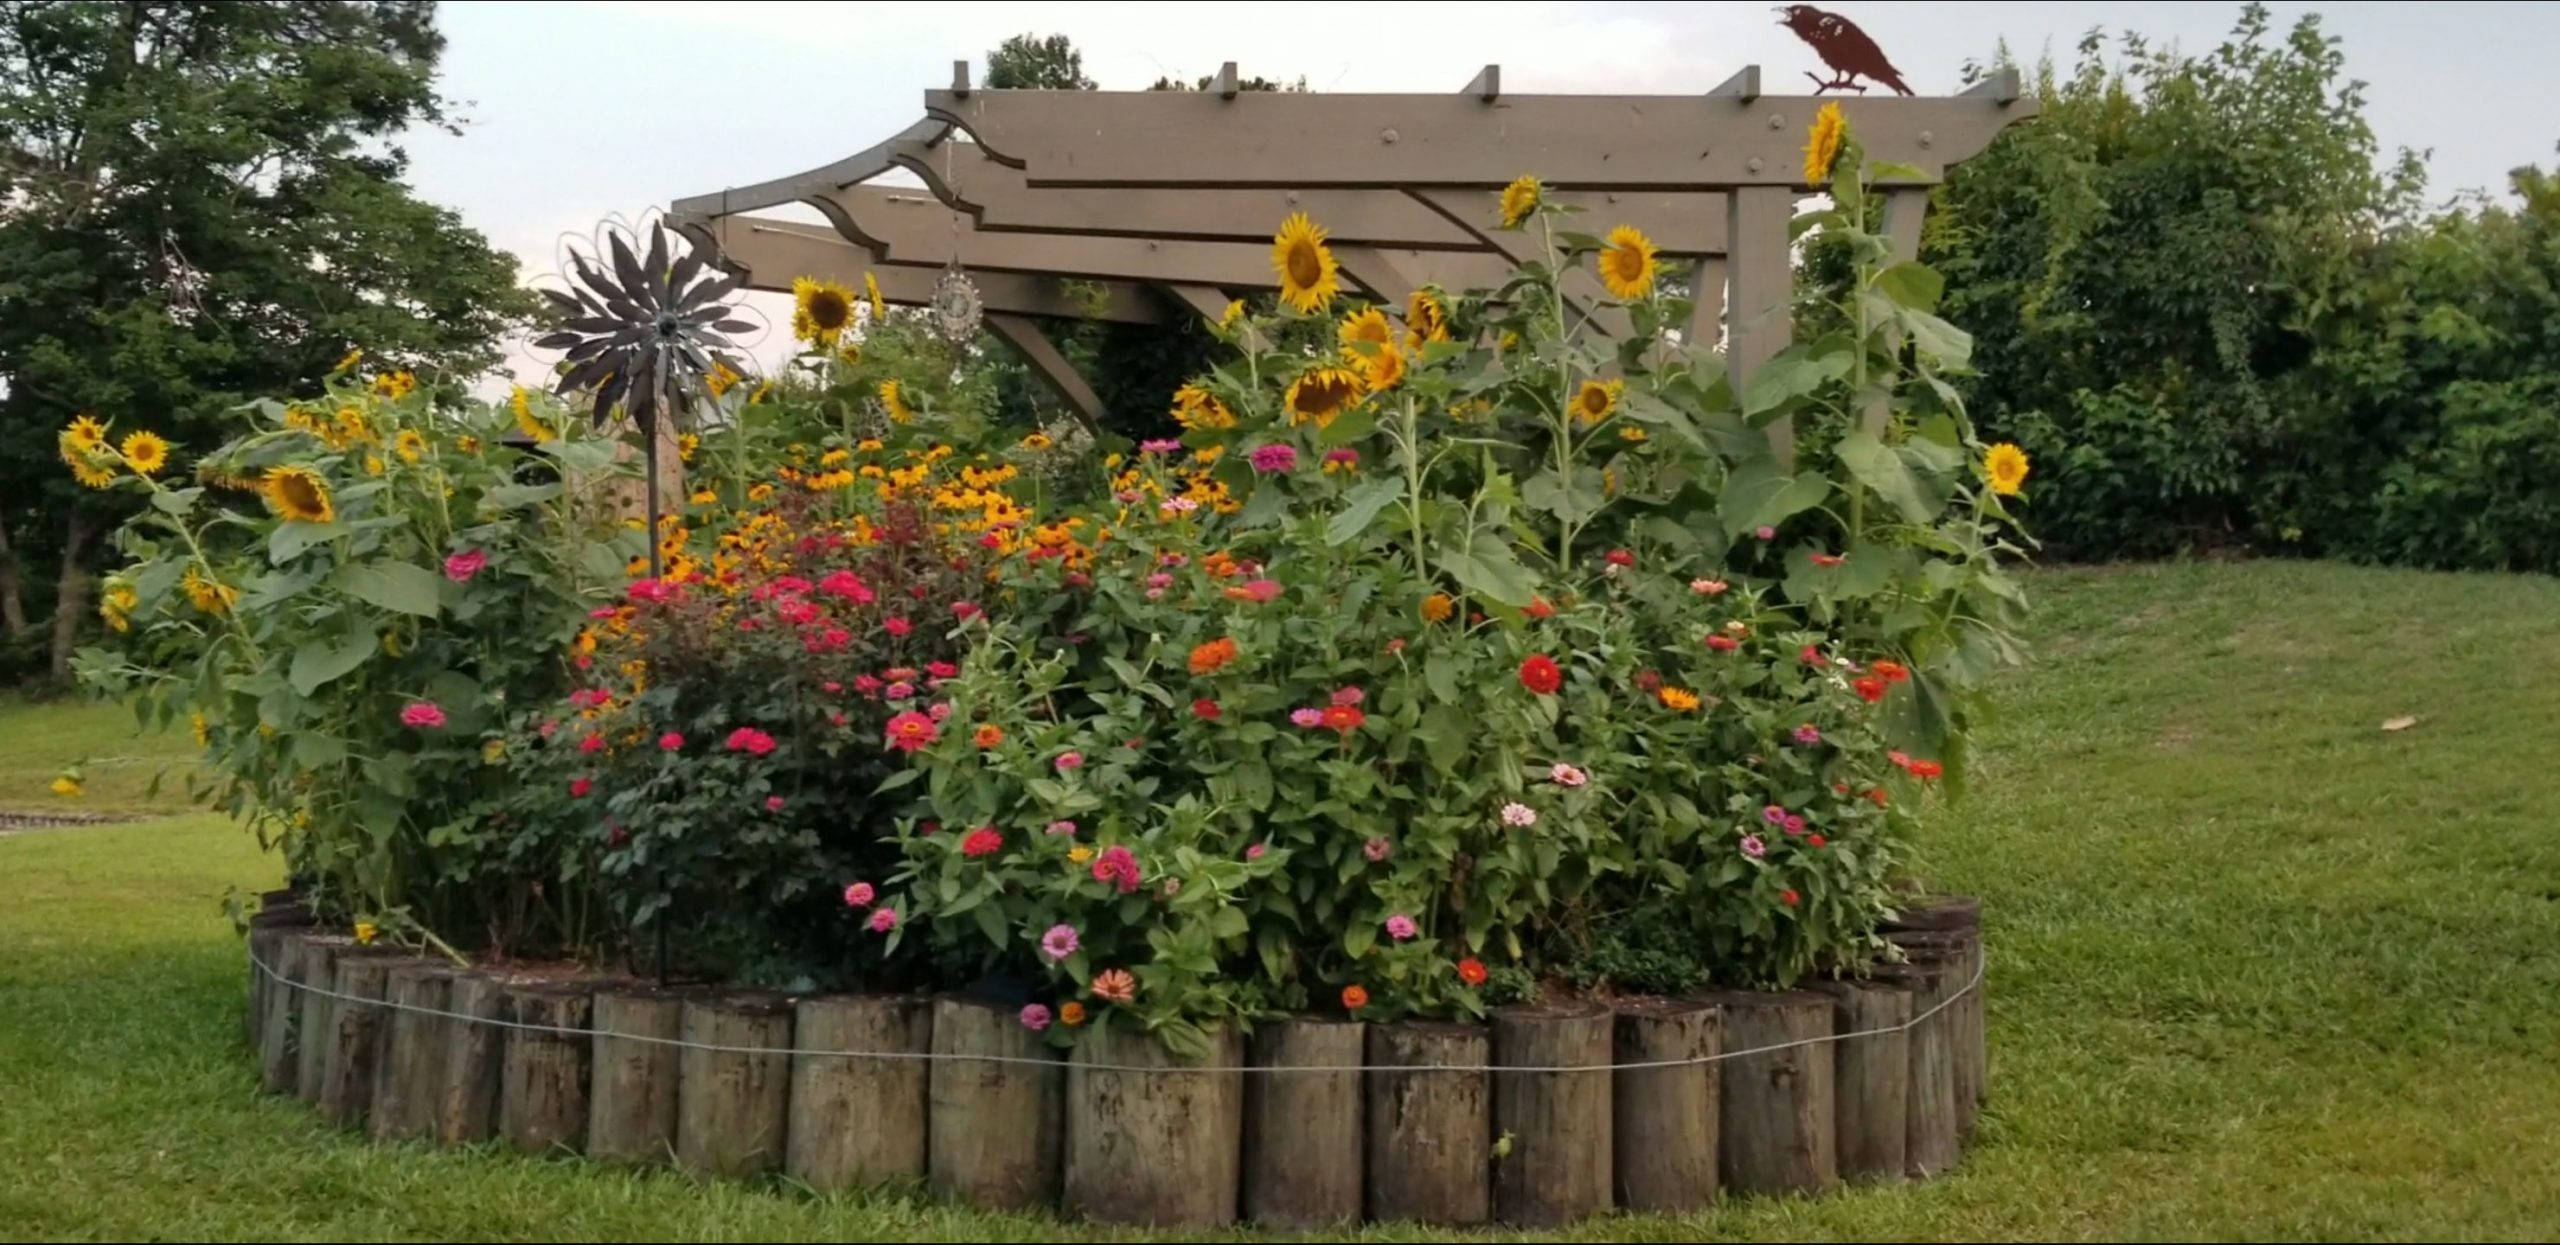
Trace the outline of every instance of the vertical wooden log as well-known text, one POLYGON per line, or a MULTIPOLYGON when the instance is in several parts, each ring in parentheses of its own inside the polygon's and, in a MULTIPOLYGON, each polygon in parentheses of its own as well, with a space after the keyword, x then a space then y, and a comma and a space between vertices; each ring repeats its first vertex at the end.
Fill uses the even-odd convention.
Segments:
POLYGON ((681 1049, 672 1043, 679 1037, 682 999, 644 986, 600 992, 594 998, 591 1011, 592 1045, 586 1154, 602 1161, 640 1163, 668 1161, 674 1151, 681 1049))
POLYGON ((1907 1026, 1913 1014, 1913 998, 1907 985, 1888 979, 1824 983, 1818 988, 1833 999, 1835 1027, 1842 1039, 1835 1043, 1836 1149, 1839 1175, 1846 1180, 1900 1180, 1906 1172, 1911 1056, 1907 1026))
MULTIPOLYGON (((1247 1075, 1241 1210, 1247 1218, 1262 1226, 1300 1230, 1355 1223, 1363 1207, 1362 1148, 1363 1085, 1360 1072, 1256 1072, 1247 1075)), ((1357 1022, 1315 1017, 1294 1017, 1262 1023, 1251 1038, 1251 1062, 1260 1068, 1357 1068, 1364 1062, 1365 1027, 1357 1022)))
POLYGON ((302 987, 295 1002, 296 1096, 315 1105, 320 1101, 328 1051, 333 1046, 334 1014, 331 995, 335 992, 336 963, 341 954, 354 946, 352 939, 336 935, 316 935, 305 938, 297 981, 302 987))
POLYGON ((385 996, 391 1007, 372 1094, 369 1134, 376 1142, 435 1138, 437 1113, 451 1046, 448 1021, 435 1013, 447 1010, 453 969, 445 963, 413 961, 395 964, 388 973, 385 996))
POLYGON ((1720 1012, 1710 1003, 1693 1000, 1648 1000, 1623 1003, 1618 1007, 1613 1054, 1613 1145, 1617 1202, 1624 1209, 1677 1213, 1711 1205, 1718 1191, 1719 1105, 1720 1071, 1713 1061, 1724 1050, 1720 1012), (1648 1068, 1626 1066, 1670 1062, 1679 1065, 1648 1068))
POLYGON ((1365 1157, 1371 1218, 1382 1220, 1413 1220, 1451 1226, 1475 1226, 1490 1220, 1492 1129, 1488 1034, 1474 1025, 1409 1022, 1369 1028, 1365 1157))
POLYGON ((682 1006, 681 1035, 684 1042, 678 1086, 677 1161, 697 1176, 745 1178, 778 1169, 785 1145, 790 1077, 792 1009, 787 1000, 771 995, 738 994, 688 999, 682 1006))
MULTIPOLYGON (((1954 1167, 1960 1154, 1955 1097, 1950 1016, 1942 1011, 1918 1020, 1907 1034, 1905 1175, 1924 1179, 1954 1167)), ((1901 964, 1879 965, 1873 971, 1877 980, 1896 983, 1911 992, 1913 1017, 1920 1017, 1945 995, 1945 968, 1932 956, 1901 964)))
POLYGON ((299 1071, 298 1030, 301 994, 301 966, 310 936, 306 929, 292 929, 278 940, 274 959, 269 962, 275 970, 262 1000, 263 1015, 260 1038, 260 1088, 269 1094, 290 1095, 297 1091, 299 1071))
POLYGON ((244 943, 248 964, 249 988, 245 1018, 245 1039, 252 1049, 263 1053, 274 999, 280 993, 291 994, 290 986, 277 980, 288 946, 303 930, 307 922, 297 909, 263 910, 251 919, 244 943))
POLYGON ((1976 977, 1980 952, 1978 930, 1952 929, 1894 931, 1887 938, 1908 955, 1937 961, 1945 971, 1942 1000, 1947 1021, 1959 1138, 1969 1139, 1975 1127, 1984 1091, 1981 1080, 1987 1070, 1984 1055, 1979 983, 1976 977))
POLYGON ((509 1030, 500 1023, 514 1018, 502 983, 482 972, 457 972, 449 982, 447 1011, 453 1014, 446 1027, 447 1053, 435 1108, 437 1142, 447 1147, 482 1141, 496 1134, 509 1030))
POLYGON ((1493 1013, 1492 1048, 1496 1069, 1580 1068, 1586 1071, 1496 1071, 1493 1075, 1494 1129, 1497 1138, 1509 1137, 1511 1148, 1494 1162, 1496 1215, 1503 1223, 1531 1227, 1556 1227, 1610 1210, 1613 1174, 1612 1015, 1600 1004, 1570 1004, 1550 1007, 1505 1007, 1493 1013))
POLYGON ((506 986, 506 1006, 516 1025, 504 1045, 503 1078, 499 1101, 499 1133, 518 1150, 539 1155, 561 1147, 575 1152, 582 1147, 588 1114, 591 996, 583 986, 552 983, 506 986))
POLYGON ((1722 1186, 1736 1192, 1770 1194, 1821 1192, 1837 1182, 1834 1052, 1825 1040, 1835 1032, 1830 998, 1808 991, 1728 992, 1714 996, 1722 1011, 1728 1057, 1721 1063, 1719 1168, 1722 1186))
POLYGON ((800 1001, 796 1009, 785 1173, 824 1194, 923 1178, 926 1174, 930 1068, 923 1057, 931 1052, 933 1016, 930 1000, 907 996, 810 998, 800 1001), (909 1055, 913 1058, 868 1058, 812 1052, 874 1052, 909 1055))
POLYGON ((1046 1042, 1020 1024, 1014 1010, 946 995, 935 1002, 932 1039, 934 1055, 929 1080, 928 1177, 934 1194, 986 1209, 1014 1210, 1055 1204, 1061 1175, 1063 1068, 1046 1042), (1036 1061, 1031 1063, 993 1062, 971 1056, 1036 1061))
POLYGON ((381 1006, 394 958, 380 954, 347 954, 340 957, 335 967, 334 988, 342 998, 337 999, 324 1062, 323 1083, 319 1103, 323 1117, 339 1128, 361 1128, 368 1113, 381 1047, 387 1032, 388 1012, 381 1006))
POLYGON ((1164 1227, 1223 1227, 1236 1219, 1242 1144, 1241 1036, 1222 1026, 1209 1033, 1210 1054, 1199 1062, 1176 1057, 1153 1034, 1125 1029, 1101 1029, 1084 1033, 1066 1068, 1063 1200, 1068 1211, 1091 1221, 1164 1227))

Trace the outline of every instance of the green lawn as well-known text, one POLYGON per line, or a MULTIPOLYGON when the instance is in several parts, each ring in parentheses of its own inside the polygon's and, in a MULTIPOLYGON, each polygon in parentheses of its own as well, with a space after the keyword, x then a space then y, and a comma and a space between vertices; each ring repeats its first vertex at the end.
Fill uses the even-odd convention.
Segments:
POLYGON ((184 722, 166 732, 141 730, 131 710, 119 705, 78 701, 33 702, 0 696, 0 811, 102 813, 182 811, 194 749, 184 722), (78 799, 65 799, 49 792, 50 783, 71 764, 80 765, 86 791, 78 799))
MULTIPOLYGON (((1984 896, 1992 959, 1993 1101, 1982 1138, 1958 1174, 1930 1184, 1790 1202, 1742 1201, 1697 1218, 1603 1221, 1582 1239, 2544 1238, 2560 1220, 2560 838, 2560 582, 2266 563, 2045 573, 2039 665, 2006 691, 1970 807, 1940 817, 1931 841, 1940 881, 1984 896)), ((218 898, 275 876, 241 832, 207 817, 0 838, 0 1153, 0 1236, 49 1238, 470 1239, 1055 1239, 1046 1221, 976 1215, 900 1200, 845 1201, 488 1154, 376 1148, 323 1130, 305 1107, 258 1098, 239 1040, 243 963, 218 898)), ((84 712, 0 710, 0 808, 65 750, 117 748, 84 712)))

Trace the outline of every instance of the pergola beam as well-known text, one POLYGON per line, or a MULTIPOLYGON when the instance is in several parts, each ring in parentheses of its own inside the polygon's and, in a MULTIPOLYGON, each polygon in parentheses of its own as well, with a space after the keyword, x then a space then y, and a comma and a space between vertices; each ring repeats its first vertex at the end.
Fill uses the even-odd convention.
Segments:
MULTIPOLYGON (((723 268, 747 273, 749 288, 789 294, 794 278, 805 277, 837 281, 859 291, 866 272, 879 283, 884 301, 899 306, 928 306, 944 265, 903 263, 883 258, 838 236, 829 227, 732 215, 706 224, 687 223, 686 234, 717 252, 723 268)), ((1167 319, 1162 301, 1137 284, 1102 281, 1103 298, 1094 306, 1063 288, 1058 280, 1015 273, 972 273, 987 312, 1053 318, 1082 318, 1091 313, 1103 321, 1154 325, 1167 319)))

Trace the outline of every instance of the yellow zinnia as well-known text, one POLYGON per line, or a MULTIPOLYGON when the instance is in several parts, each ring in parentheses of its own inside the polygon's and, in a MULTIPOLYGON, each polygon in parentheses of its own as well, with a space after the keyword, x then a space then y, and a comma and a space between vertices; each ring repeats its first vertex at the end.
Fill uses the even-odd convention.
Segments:
POLYGON ((122 443, 121 452, 128 466, 139 475, 147 476, 156 474, 168 464, 169 444, 155 433, 144 431, 128 435, 122 443))
POLYGON ((854 306, 852 293, 839 283, 802 277, 794 280, 793 289, 795 302, 792 325, 795 338, 814 346, 831 347, 853 320, 854 306))
POLYGON ((262 491, 271 508, 288 520, 317 523, 334 522, 335 514, 331 493, 325 481, 315 472, 300 466, 271 467, 266 473, 262 491))
POLYGON ((1523 174, 1501 191, 1500 202, 1501 224, 1504 229, 1517 229, 1532 216, 1542 203, 1543 187, 1534 175, 1523 174))
POLYGON ((1829 185, 1833 169, 1848 129, 1837 101, 1824 104, 1810 129, 1804 159, 1804 181, 1810 187, 1819 189, 1829 185))
POLYGON ((878 386, 878 397, 892 422, 903 424, 913 420, 913 413, 904 400, 900 383, 895 380, 885 380, 878 386))
POLYGON ((1656 273, 1655 247, 1646 236, 1634 227, 1621 225, 1611 231, 1597 261, 1602 279, 1612 296, 1622 300, 1640 299, 1652 290, 1656 273))
POLYGON ((1624 380, 1585 380, 1575 395, 1570 407, 1576 419, 1585 426, 1595 425, 1614 413, 1624 390, 1624 380))
POLYGON ((2002 496, 2016 496, 2030 470, 2030 461, 2025 452, 2013 443, 2002 442, 1992 445, 1986 452, 1983 463, 1985 474, 1994 492, 2002 496))
POLYGON ((1312 314, 1325 308, 1340 290, 1337 262, 1325 243, 1327 233, 1302 213, 1294 213, 1285 220, 1275 238, 1272 259, 1282 299, 1302 314, 1312 314))
POLYGON ((1339 367, 1319 367, 1303 373, 1289 385, 1284 401, 1293 425, 1313 420, 1320 428, 1327 427, 1343 412, 1358 402, 1363 395, 1363 380, 1358 374, 1339 367))

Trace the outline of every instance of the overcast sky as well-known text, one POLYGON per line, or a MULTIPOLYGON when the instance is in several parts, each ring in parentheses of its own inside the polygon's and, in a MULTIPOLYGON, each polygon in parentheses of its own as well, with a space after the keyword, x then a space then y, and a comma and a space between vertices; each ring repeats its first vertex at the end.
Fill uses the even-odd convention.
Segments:
MULTIPOLYGON (((637 215, 672 199, 803 171, 859 150, 921 117, 921 92, 948 83, 953 59, 974 60, 1014 32, 1065 33, 1084 53, 1086 72, 1106 89, 1142 89, 1161 74, 1196 77, 1233 58, 1244 75, 1306 80, 1318 91, 1455 92, 1485 63, 1501 63, 1507 93, 1687 93, 1707 90, 1744 64, 1760 63, 1772 90, 1790 90, 1817 61, 1778 25, 1769 3, 1172 4, 1168 3, 669 3, 664 0, 595 0, 575 4, 446 3, 443 91, 461 104, 464 134, 413 137, 413 181, 425 198, 453 207, 534 273, 551 273, 563 231, 587 234, 608 214, 637 215)), ((2314 10, 2343 42, 2349 73, 2370 83, 2368 116, 2383 147, 2431 149, 2434 190, 2503 185, 2509 167, 2551 161, 2560 130, 2560 78, 2548 66, 2560 38, 2560 4, 2273 4, 2278 30, 2314 10)), ((2229 33, 2237 3, 1841 3, 1924 95, 1956 90, 1964 61, 1987 56, 2002 38, 2026 61, 2047 48, 2067 64, 2082 33, 2100 24, 2203 51, 2229 33)))

